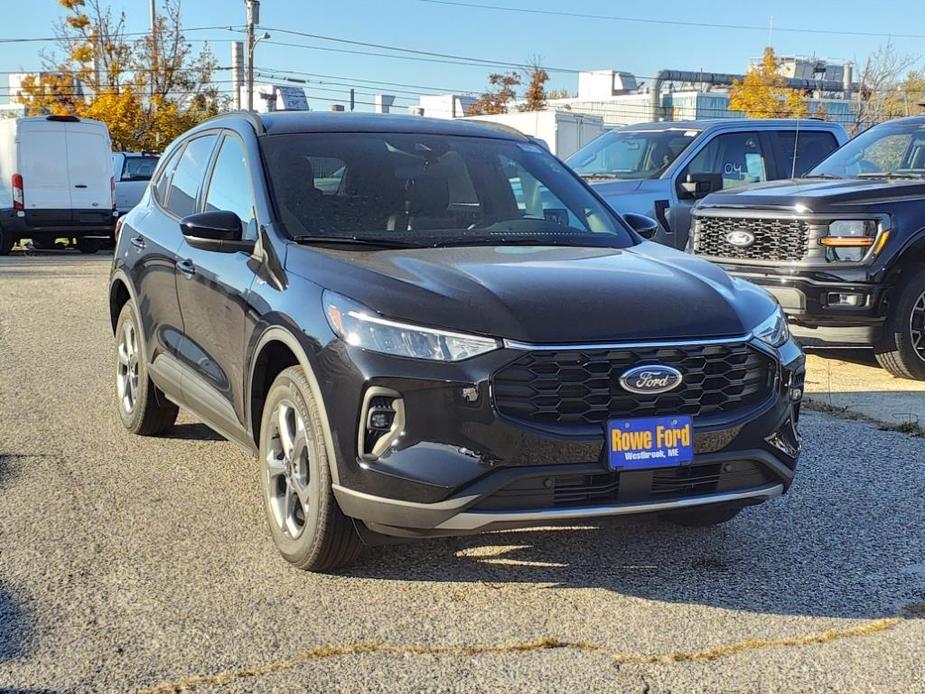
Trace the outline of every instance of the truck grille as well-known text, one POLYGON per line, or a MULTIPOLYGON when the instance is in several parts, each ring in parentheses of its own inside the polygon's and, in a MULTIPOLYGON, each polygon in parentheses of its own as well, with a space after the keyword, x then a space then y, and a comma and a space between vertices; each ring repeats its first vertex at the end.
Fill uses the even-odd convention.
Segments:
POLYGON ((769 358, 745 343, 732 344, 652 347, 625 349, 601 349, 529 352, 504 368, 493 377, 493 390, 496 408, 505 416, 533 424, 561 427, 599 425, 610 418, 628 416, 639 417, 684 414, 694 416, 707 416, 726 412, 764 400, 769 395, 771 371, 769 358), (634 394, 622 389, 618 378, 630 368, 647 364, 672 366, 682 373, 684 382, 675 390, 655 395, 634 394))
POLYGON ((719 217, 697 217, 693 246, 696 254, 712 257, 751 260, 784 261, 801 261, 809 250, 810 228, 807 221, 796 219, 719 217), (754 235, 754 243, 746 247, 742 247, 731 244, 726 237, 733 230, 747 231, 754 235))

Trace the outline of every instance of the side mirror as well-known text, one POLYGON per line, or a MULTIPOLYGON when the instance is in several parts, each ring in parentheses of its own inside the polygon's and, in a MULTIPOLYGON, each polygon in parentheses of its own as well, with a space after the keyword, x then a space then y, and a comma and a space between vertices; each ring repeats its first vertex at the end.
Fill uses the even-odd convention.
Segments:
POLYGON ((644 215, 633 213, 625 213, 623 216, 624 220, 641 236, 646 239, 652 239, 655 235, 659 228, 659 224, 656 220, 644 215))
POLYGON ((195 248, 219 252, 225 252, 252 251, 256 242, 243 239, 243 225, 240 219, 234 212, 226 211, 212 211, 190 215, 181 219, 179 224, 184 237, 189 245, 195 248))
POLYGON ((709 173, 699 173, 693 174, 689 173, 684 181, 679 184, 682 197, 697 199, 704 197, 723 188, 723 180, 721 174, 709 173))

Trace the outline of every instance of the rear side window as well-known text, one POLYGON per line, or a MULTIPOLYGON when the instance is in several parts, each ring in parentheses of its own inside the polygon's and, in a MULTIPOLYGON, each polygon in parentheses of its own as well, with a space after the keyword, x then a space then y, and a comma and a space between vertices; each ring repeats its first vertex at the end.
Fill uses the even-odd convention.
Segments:
POLYGON ((776 133, 777 156, 779 175, 786 178, 803 176, 839 147, 837 141, 833 134, 826 132, 812 132, 806 131, 798 133, 794 131, 781 131, 776 133))
POLYGON ((184 146, 180 146, 173 151, 158 175, 158 179, 154 182, 152 190, 155 198, 160 204, 165 205, 166 203, 167 192, 169 187, 172 174, 184 146))
POLYGON ((190 141, 181 156, 171 180, 168 196, 166 203, 169 211, 177 217, 184 217, 194 213, 198 191, 206 170, 217 135, 207 135, 190 141))

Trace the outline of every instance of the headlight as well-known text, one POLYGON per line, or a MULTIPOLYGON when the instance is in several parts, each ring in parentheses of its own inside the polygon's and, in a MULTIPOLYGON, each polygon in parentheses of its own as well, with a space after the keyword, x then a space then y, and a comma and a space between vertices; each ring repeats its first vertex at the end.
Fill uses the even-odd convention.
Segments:
POLYGON ((397 356, 450 362, 461 361, 499 348, 500 344, 494 339, 417 326, 385 319, 366 307, 348 298, 330 291, 325 291, 322 298, 327 319, 333 331, 341 338, 350 344, 368 350, 397 356))
POLYGON ((768 345, 777 348, 784 344, 790 337, 789 329, 786 317, 780 306, 777 306, 774 313, 756 327, 752 331, 754 337, 768 345))
POLYGON ((819 243, 827 248, 826 259, 830 261, 857 262, 861 261, 870 247, 874 245, 878 229, 878 224, 876 220, 837 220, 829 224, 828 235, 821 238, 819 243))

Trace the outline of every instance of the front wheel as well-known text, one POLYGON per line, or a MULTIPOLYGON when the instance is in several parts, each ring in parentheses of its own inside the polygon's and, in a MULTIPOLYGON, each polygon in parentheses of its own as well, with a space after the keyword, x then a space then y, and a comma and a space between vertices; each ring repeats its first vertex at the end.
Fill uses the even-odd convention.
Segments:
POLYGON ((259 451, 261 463, 261 481, 268 524, 275 544, 285 559, 302 570, 325 571, 349 565, 356 559, 360 549, 360 539, 351 519, 342 513, 333 495, 331 475, 320 412, 305 374, 300 367, 292 367, 280 373, 271 387, 266 400, 261 423, 259 451))
POLYGON ((0 256, 9 255, 16 241, 11 232, 0 227, 0 256))
POLYGON ((874 346, 876 357, 881 366, 896 377, 917 380, 925 380, 925 266, 916 265, 904 268, 902 277, 897 285, 887 321, 884 327, 882 337, 874 346))

